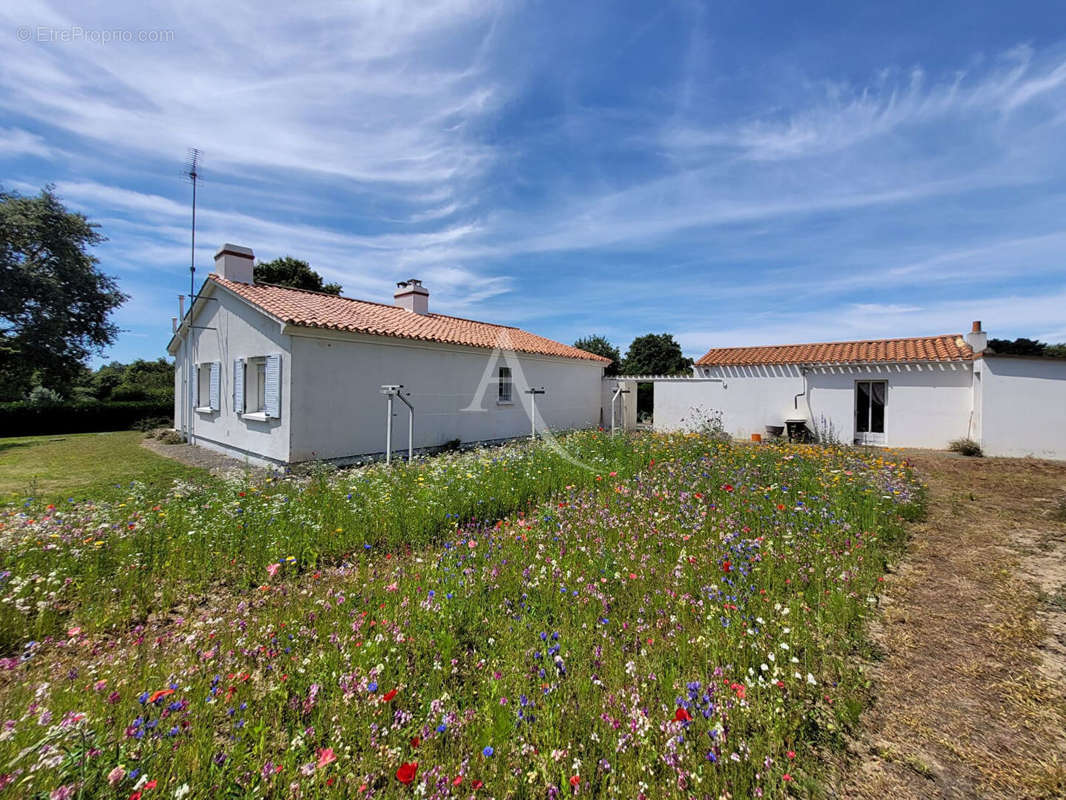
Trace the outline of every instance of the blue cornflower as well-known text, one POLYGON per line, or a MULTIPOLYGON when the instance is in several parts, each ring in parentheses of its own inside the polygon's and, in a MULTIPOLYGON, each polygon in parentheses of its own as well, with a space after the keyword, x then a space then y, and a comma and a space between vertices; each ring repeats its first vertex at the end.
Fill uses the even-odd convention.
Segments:
POLYGON ((372 681, 368 686, 368 691, 372 693, 377 691, 378 685, 376 681, 372 681))
POLYGON ((446 724, 442 723, 438 725, 436 729, 438 733, 442 733, 446 732, 447 728, 446 724))
POLYGON ((494 749, 491 745, 487 745, 482 751, 483 755, 486 757, 491 757, 494 753, 494 749))

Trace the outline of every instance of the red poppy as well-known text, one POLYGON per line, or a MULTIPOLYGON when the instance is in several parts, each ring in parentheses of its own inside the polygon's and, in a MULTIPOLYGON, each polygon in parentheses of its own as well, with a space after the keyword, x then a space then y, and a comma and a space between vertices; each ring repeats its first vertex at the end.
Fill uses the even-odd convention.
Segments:
POLYGON ((462 781, 463 780, 462 775, 457 775, 453 781, 452 782, 452 786, 457 786, 461 785, 462 781))
POLYGON ((411 746, 415 748, 419 747, 421 743, 421 738, 418 736, 413 736, 410 741, 411 746))
POLYGON ((725 484, 722 488, 725 492, 730 492, 734 491, 734 487, 730 484, 725 484))
POLYGON ((174 690, 170 689, 166 689, 164 690, 158 690, 151 694, 148 700, 149 703, 154 703, 158 700, 168 696, 174 693, 174 690))
POLYGON ((156 788, 157 784, 157 780, 151 780, 146 783, 144 787, 146 790, 150 790, 156 788))
POLYGON ((573 775, 569 780, 571 786, 577 788, 581 780, 579 775, 573 775))
POLYGON ((472 788, 475 790, 479 789, 483 786, 483 782, 479 780, 475 780, 472 784, 472 788))
POLYGON ((398 692, 395 688, 386 693, 383 697, 383 702, 389 702, 395 698, 398 692))
POLYGON ((724 572, 730 572, 732 567, 731 562, 727 560, 723 562, 722 567, 724 572))
POLYGON ((679 707, 675 713, 674 720, 679 722, 690 721, 692 718, 687 710, 679 707))
POLYGON ((397 769, 396 774, 397 779, 405 785, 413 782, 415 778, 418 768, 418 762, 408 763, 405 762, 397 769))
POLYGON ((129 800, 141 800, 142 795, 141 791, 135 791, 130 795, 129 800))

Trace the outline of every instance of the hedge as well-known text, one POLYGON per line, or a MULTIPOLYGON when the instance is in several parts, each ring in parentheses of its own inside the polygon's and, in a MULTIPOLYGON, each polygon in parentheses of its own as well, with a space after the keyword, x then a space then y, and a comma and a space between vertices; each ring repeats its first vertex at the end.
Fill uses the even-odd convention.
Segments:
POLYGON ((13 436, 127 430, 133 428, 138 422, 147 418, 163 418, 173 420, 174 407, 172 402, 162 403, 154 401, 125 401, 86 403, 66 403, 49 406, 35 406, 23 401, 0 403, 0 436, 13 436))

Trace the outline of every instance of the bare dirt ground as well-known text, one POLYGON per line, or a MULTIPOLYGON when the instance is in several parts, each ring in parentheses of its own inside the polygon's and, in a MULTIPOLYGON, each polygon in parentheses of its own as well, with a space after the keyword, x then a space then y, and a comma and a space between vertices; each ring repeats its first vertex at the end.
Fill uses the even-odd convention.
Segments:
POLYGON ((874 698, 835 793, 840 797, 885 800, 899 798, 1066 798, 1066 464, 1024 459, 968 459, 951 455, 916 451, 908 453, 929 489, 927 518, 912 529, 908 550, 887 580, 873 637, 884 657, 869 667, 874 698))

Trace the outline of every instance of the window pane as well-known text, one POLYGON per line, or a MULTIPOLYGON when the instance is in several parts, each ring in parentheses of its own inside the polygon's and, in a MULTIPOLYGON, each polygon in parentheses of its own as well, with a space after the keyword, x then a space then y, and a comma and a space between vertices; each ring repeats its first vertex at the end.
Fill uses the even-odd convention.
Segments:
POLYGON ((511 399, 511 370, 507 367, 501 367, 499 370, 499 379, 498 398, 500 401, 509 402, 511 399))
POLYGON ((262 412, 265 408, 266 369, 265 363, 261 362, 256 365, 256 412, 262 412))
POLYGON ((856 421, 855 430, 860 433, 869 432, 870 402, 870 386, 869 382, 860 382, 856 384, 856 421))
POLYGON ((871 385, 871 416, 870 431, 877 433, 884 433, 884 414, 886 394, 886 386, 885 382, 873 382, 871 385))

